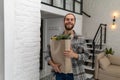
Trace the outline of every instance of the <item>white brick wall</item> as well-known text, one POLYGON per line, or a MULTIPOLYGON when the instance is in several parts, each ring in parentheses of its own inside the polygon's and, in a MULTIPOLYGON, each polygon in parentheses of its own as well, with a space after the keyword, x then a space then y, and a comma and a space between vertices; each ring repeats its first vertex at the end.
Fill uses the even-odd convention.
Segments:
POLYGON ((5 74, 4 73, 5 80, 39 80, 39 60, 40 42, 40 6, 40 0, 4 0, 4 49, 4 60, 5 70, 4 68, 5 74))
POLYGON ((39 60, 40 44, 40 0, 15 0, 15 18, 14 16, 15 20, 15 38, 14 61, 14 67, 13 80, 39 80, 39 60))

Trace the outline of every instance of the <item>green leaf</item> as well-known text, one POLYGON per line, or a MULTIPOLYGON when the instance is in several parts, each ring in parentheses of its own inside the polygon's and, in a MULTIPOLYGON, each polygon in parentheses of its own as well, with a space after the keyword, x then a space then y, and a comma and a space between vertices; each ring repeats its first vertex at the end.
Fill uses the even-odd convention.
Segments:
POLYGON ((110 49, 106 48, 105 50, 106 55, 107 54, 112 54, 113 56, 114 52, 111 47, 110 49))

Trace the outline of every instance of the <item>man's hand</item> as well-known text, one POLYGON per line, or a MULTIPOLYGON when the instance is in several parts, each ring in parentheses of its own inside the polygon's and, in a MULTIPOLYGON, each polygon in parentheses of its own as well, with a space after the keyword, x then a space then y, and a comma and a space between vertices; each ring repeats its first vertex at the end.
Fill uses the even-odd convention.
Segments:
POLYGON ((58 64, 52 62, 54 61, 50 60, 49 63, 52 67, 55 72, 61 73, 60 66, 62 65, 58 64))
POLYGON ((74 50, 66 50, 65 49, 64 54, 66 57, 78 59, 78 54, 74 52, 72 51, 74 50))
POLYGON ((52 66, 55 72, 61 73, 60 66, 60 64, 56 64, 52 65, 52 66))

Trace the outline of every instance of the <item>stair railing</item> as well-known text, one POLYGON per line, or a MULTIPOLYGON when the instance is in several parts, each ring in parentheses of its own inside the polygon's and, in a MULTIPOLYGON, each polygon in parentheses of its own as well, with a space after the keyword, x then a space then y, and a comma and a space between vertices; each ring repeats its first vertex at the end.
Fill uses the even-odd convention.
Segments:
POLYGON ((94 61, 95 61, 95 48, 96 48, 96 44, 99 44, 100 47, 99 47, 99 49, 102 49, 102 45, 103 43, 106 43, 106 26, 107 26, 107 24, 101 24, 99 25, 98 29, 93 39, 92 45, 93 44, 93 58, 92 58, 92 68, 94 68, 94 61), (98 42, 96 43, 96 41, 98 42), (105 26, 103 27, 103 26, 105 26), (97 40, 97 39, 99 39, 97 40), (103 30, 104 30, 104 31, 103 30), (104 34, 104 35, 103 35, 104 34), (98 41, 99 40, 99 41, 98 41))

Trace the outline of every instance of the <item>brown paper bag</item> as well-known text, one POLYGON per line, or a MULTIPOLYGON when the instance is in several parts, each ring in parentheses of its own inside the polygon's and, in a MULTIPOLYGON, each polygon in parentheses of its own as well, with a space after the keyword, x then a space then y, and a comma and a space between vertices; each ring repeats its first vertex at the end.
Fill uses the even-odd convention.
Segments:
POLYGON ((66 50, 70 50, 71 44, 71 40, 69 39, 67 40, 50 40, 50 47, 52 59, 54 63, 56 63, 61 64, 60 68, 63 74, 64 73, 71 73, 72 71, 72 67, 71 58, 65 57, 64 54, 65 49, 66 50))

